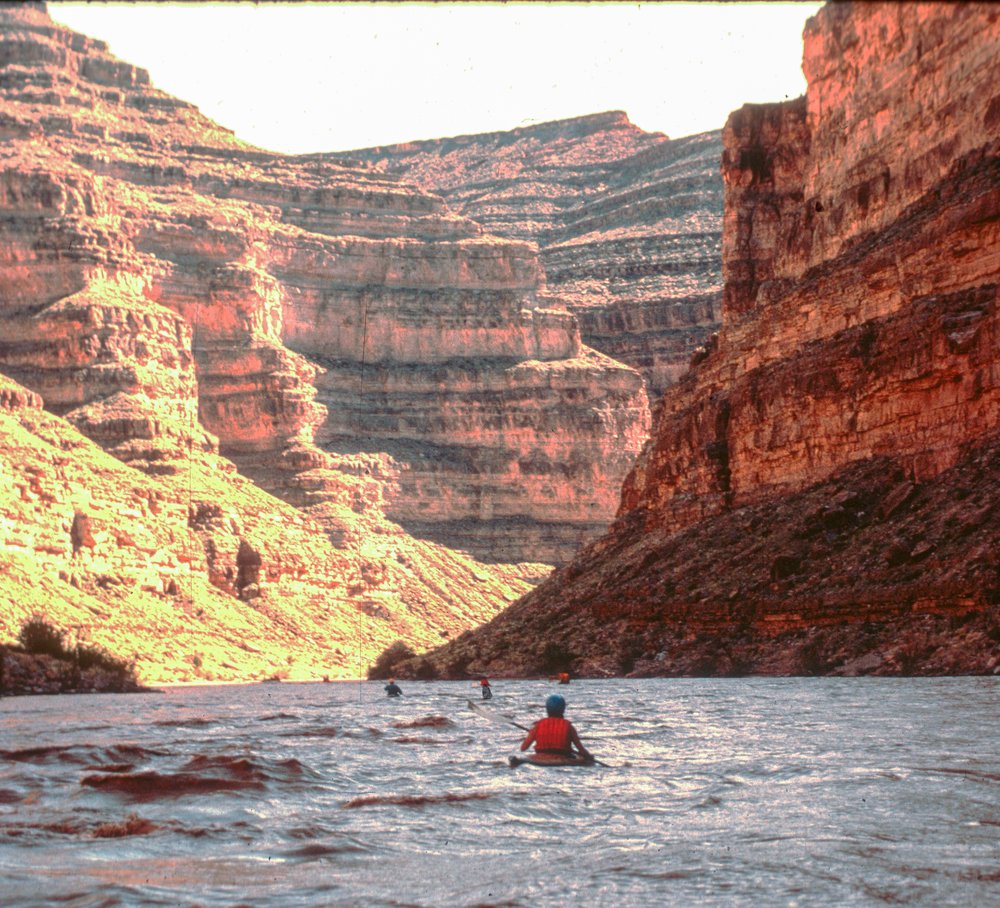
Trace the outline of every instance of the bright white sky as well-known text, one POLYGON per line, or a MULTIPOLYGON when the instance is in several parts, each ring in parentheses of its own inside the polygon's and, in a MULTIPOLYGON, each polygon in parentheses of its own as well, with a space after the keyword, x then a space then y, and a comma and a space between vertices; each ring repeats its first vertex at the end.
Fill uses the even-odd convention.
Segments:
POLYGON ((50 16, 73 29, 107 41, 115 56, 148 69, 154 85, 199 107, 207 115, 255 145, 282 152, 338 151, 410 140, 498 130, 613 109, 624 110, 637 126, 676 138, 722 127, 729 112, 748 102, 778 101, 798 96, 806 90, 801 70, 802 28, 821 3, 463 3, 380 4, 344 3, 103 4, 50 2, 50 16))

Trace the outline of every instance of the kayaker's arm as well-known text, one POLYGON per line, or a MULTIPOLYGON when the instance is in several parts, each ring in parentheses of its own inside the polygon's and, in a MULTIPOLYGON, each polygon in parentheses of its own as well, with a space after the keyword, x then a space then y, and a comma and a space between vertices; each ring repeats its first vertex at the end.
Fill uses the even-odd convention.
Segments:
POLYGON ((523 751, 527 750, 535 740, 537 723, 532 726, 527 735, 522 742, 520 746, 520 750, 523 751))
POLYGON ((592 758, 592 756, 583 745, 574 726, 570 722, 570 741, 581 755, 586 758, 592 758))

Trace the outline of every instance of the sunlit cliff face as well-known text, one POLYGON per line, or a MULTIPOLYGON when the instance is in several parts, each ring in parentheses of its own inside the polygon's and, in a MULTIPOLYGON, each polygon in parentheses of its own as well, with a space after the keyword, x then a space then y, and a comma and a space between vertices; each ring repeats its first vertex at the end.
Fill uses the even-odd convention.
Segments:
POLYGON ((653 402, 688 369, 692 354, 718 326, 721 314, 721 266, 722 180, 718 167, 723 145, 718 131, 676 139, 640 130, 619 110, 504 131, 349 151, 334 157, 373 163, 444 196, 451 207, 502 236, 537 241, 549 291, 564 300, 579 321, 583 342, 638 370, 646 379, 653 402))
MULTIPOLYGON (((350 541, 337 546, 323 524, 260 490, 215 454, 192 455, 183 471, 151 476, 114 458, 62 420, 41 410, 38 396, 4 379, 0 399, 0 441, 8 467, 0 476, 0 544, 5 576, 0 588, 0 631, 11 640, 26 617, 38 611, 52 622, 137 663, 140 678, 147 683, 247 679, 276 676, 290 679, 358 677, 384 647, 400 637, 422 647, 492 614, 528 587, 519 570, 481 565, 469 557, 411 537, 372 510, 356 514, 347 506, 339 516, 350 541)), ((360 480, 355 488, 360 501, 365 493, 360 480)))
POLYGON ((56 26, 35 6, 0 10, 0 42, 6 62, 2 99, 0 170, 3 406, 0 410, 0 552, 5 568, 0 629, 9 636, 31 610, 47 611, 57 624, 82 625, 95 641, 137 656, 147 680, 355 675, 396 638, 421 648, 475 625, 521 594, 543 569, 524 563, 557 562, 600 531, 614 511, 620 481, 647 434, 649 418, 643 381, 635 371, 581 346, 576 319, 544 291, 537 252, 530 244, 487 237, 477 224, 448 212, 441 199, 368 168, 284 157, 248 147, 187 104, 150 87, 145 71, 112 58, 102 44, 56 26), (490 557, 487 565, 442 543, 490 557))

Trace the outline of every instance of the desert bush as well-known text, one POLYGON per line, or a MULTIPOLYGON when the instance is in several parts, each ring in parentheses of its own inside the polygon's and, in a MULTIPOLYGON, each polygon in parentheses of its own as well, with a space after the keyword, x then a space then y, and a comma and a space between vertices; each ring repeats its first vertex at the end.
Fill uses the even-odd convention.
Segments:
POLYGON ((90 671, 103 672, 105 676, 103 684, 113 684, 115 689, 135 689, 138 685, 135 662, 115 656, 101 646, 93 645, 80 645, 68 648, 65 643, 67 632, 53 625, 43 615, 35 614, 24 622, 18 635, 18 642, 27 653, 48 656, 69 664, 60 669, 63 690, 74 690, 81 682, 81 672, 90 671))
POLYGON ((539 657, 539 667, 542 672, 567 672, 571 671, 576 656, 562 644, 555 642, 548 642, 542 650, 539 657))
POLYGON ((114 656, 101 646, 81 645, 78 649, 78 663, 81 670, 86 670, 92 668, 99 668, 115 674, 129 674, 135 669, 127 660, 114 656))
POLYGON ((627 674, 633 670, 637 661, 647 654, 648 647, 643 636, 638 633, 625 633, 618 639, 617 650, 618 672, 623 675, 627 674))
POLYGON ((369 669, 367 674, 368 680, 385 679, 394 674, 394 666, 399 663, 414 658, 416 654, 411 648, 402 641, 396 641, 384 650, 369 669))
POLYGON ((436 680, 438 676, 437 670, 434 664, 429 660, 425 658, 421 658, 414 667, 414 677, 418 680, 436 680))
POLYGON ((834 663, 831 661, 827 646, 821 637, 809 637, 799 646, 798 657, 798 673, 803 675, 814 676, 824 675, 834 667, 834 663))
POLYGON ((18 635, 18 641, 27 653, 48 655, 58 659, 67 659, 72 657, 65 647, 66 632, 49 623, 42 615, 34 614, 23 623, 18 635))

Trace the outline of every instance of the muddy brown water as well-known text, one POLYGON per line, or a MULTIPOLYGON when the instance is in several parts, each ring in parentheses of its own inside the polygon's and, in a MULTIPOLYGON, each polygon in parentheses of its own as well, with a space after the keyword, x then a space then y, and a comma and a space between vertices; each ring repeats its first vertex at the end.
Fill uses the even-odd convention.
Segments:
MULTIPOLYGON (((559 689, 585 742, 609 767, 509 769, 506 759, 522 732, 469 710, 466 699, 480 697, 472 683, 406 683, 404 698, 388 701, 376 683, 280 684, 172 689, 153 695, 60 696, 0 699, 0 902, 5 906, 225 905, 522 906, 565 905, 1000 905, 1000 679, 737 679, 579 681, 559 689)), ((553 684, 497 680, 488 708, 524 725, 537 718, 553 684)))

